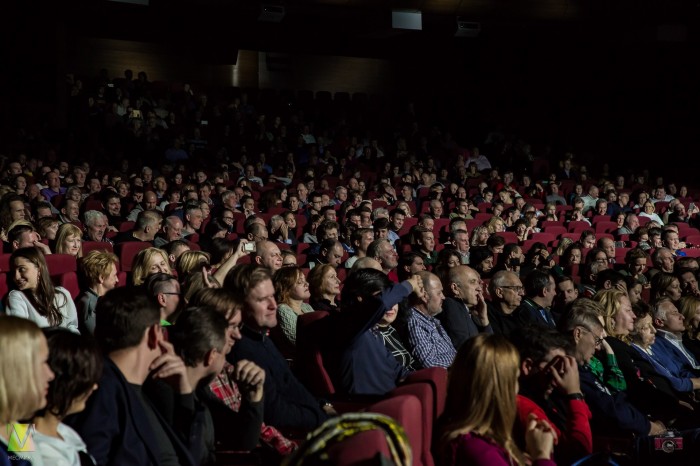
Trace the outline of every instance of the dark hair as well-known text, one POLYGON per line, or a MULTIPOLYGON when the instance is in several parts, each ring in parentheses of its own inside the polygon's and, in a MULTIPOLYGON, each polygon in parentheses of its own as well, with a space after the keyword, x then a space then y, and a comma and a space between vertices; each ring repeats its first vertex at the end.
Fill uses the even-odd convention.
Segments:
POLYGON ((235 250, 235 243, 231 240, 223 238, 214 238, 211 242, 208 252, 210 253, 210 263, 214 265, 216 264, 220 264, 229 253, 233 253, 235 250))
POLYGON ((88 392, 100 379, 103 367, 102 358, 94 339, 88 336, 77 334, 62 328, 53 328, 44 330, 48 342, 49 352, 48 364, 56 377, 50 382, 46 408, 39 413, 48 412, 60 418, 66 415, 74 400, 88 392))
POLYGON ((211 307, 187 308, 179 317, 176 323, 169 328, 168 336, 177 353, 188 367, 194 367, 205 359, 208 352, 215 348, 222 353, 226 343, 226 332, 229 324, 227 318, 220 312, 211 307))
POLYGON ((380 292, 390 287, 391 283, 386 274, 375 269, 367 268, 363 269, 359 269, 353 272, 346 278, 341 295, 341 304, 348 305, 354 303, 358 297, 368 297, 378 292, 380 292))
POLYGON ((12 228, 7 234, 8 239, 7 241, 11 246, 13 242, 18 241, 21 235, 26 232, 31 232, 35 231, 34 227, 30 224, 26 223, 20 223, 12 228))
POLYGON ((625 276, 619 272, 609 268, 599 272, 596 276, 596 290, 602 290, 606 281, 610 281, 613 286, 621 281, 626 283, 625 276))
POLYGON ((568 352, 570 345, 570 339, 556 329, 538 325, 532 326, 528 325, 513 333, 510 338, 511 342, 515 345, 520 354, 521 361, 527 358, 531 359, 534 366, 542 362, 551 350, 560 348, 568 352))
POLYGON ((550 277, 550 273, 546 271, 535 269, 525 276, 523 282, 526 294, 529 297, 534 297, 539 295, 542 291, 542 290, 548 286, 550 277))
POLYGON ((278 303, 286 303, 288 299, 292 289, 303 274, 299 267, 293 266, 295 267, 283 267, 275 272, 273 276, 273 281, 275 289, 276 299, 278 303))
POLYGON ((415 252, 408 252, 400 255, 397 268, 397 272, 400 282, 409 278, 411 274, 405 271, 403 267, 411 266, 414 262, 416 258, 423 257, 415 252))
POLYGON ((118 350, 135 347, 140 343, 147 328, 160 322, 160 311, 155 301, 150 297, 145 289, 138 287, 119 287, 109 291, 98 300, 96 311, 96 323, 94 335, 106 353, 118 350))
MULTIPOLYGON (((67 298, 61 293, 57 292, 51 280, 43 252, 35 247, 28 247, 15 250, 10 257, 10 272, 7 277, 14 277, 15 265, 15 258, 22 258, 32 263, 37 267, 39 272, 37 282, 36 290, 23 290, 21 291, 30 303, 40 315, 46 318, 51 326, 60 326, 63 321, 63 316, 59 309, 67 304, 67 298), (59 302, 56 303, 57 296, 59 302)), ((11 289, 17 289, 13 279, 11 281, 11 289)))

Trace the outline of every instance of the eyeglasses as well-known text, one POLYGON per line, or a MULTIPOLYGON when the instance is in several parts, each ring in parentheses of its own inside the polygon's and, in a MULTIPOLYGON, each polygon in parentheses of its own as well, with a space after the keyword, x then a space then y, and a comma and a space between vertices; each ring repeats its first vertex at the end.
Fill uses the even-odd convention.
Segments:
POLYGON ((517 293, 523 292, 524 290, 524 286, 511 285, 509 286, 501 286, 498 288, 510 289, 516 292, 517 293))
POLYGON ((176 295, 178 296, 182 294, 181 292, 161 292, 158 294, 169 295, 176 295))
POLYGON ((603 341, 604 341, 604 338, 598 337, 589 329, 585 327, 581 326, 578 327, 594 336, 595 346, 597 347, 601 346, 603 341))

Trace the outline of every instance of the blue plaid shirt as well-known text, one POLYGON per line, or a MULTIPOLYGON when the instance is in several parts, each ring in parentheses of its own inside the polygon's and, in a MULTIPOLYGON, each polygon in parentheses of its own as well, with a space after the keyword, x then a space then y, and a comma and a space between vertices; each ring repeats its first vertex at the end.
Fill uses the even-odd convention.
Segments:
POLYGON ((411 346, 414 357, 418 360, 423 367, 450 367, 456 355, 456 351, 448 335, 438 319, 434 317, 428 316, 413 308, 408 323, 409 345, 411 346))

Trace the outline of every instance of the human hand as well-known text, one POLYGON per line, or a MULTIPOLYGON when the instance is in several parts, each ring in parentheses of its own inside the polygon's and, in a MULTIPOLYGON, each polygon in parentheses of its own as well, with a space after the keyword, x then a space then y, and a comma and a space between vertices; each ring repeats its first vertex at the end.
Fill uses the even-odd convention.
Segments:
POLYGON ((489 326, 489 321, 486 302, 483 295, 483 291, 479 290, 481 291, 477 291, 477 304, 470 309, 472 317, 477 325, 484 327, 489 326))
POLYGON ((264 383, 266 375, 264 369, 252 362, 247 360, 239 360, 235 367, 234 374, 234 379, 238 384, 247 401, 255 403, 262 401, 264 390, 264 383))
POLYGON ((191 394, 193 390, 187 375, 186 367, 183 361, 175 352, 173 345, 169 342, 162 340, 159 343, 162 354, 155 359, 148 368, 152 371, 151 376, 156 379, 162 379, 171 385, 176 389, 178 389, 180 394, 191 394))
POLYGON ((666 427, 662 422, 658 421, 651 421, 651 425, 649 433, 650 436, 660 435, 668 431, 666 427))
POLYGON ((569 355, 558 358, 562 362, 553 364, 550 368, 550 373, 557 387, 559 387, 565 394, 573 394, 581 392, 578 368, 575 358, 569 355))
POLYGON ((406 280, 412 287, 413 292, 420 298, 423 299, 425 294, 425 290, 423 284, 423 282, 420 276, 413 274, 410 278, 406 280))
POLYGON ((52 254, 52 253, 48 245, 43 243, 40 241, 35 240, 32 245, 42 251, 43 254, 46 255, 52 254))
POLYGON ((544 421, 536 419, 531 413, 528 423, 525 436, 526 444, 526 451, 533 460, 550 459, 552 455, 554 445, 556 438, 556 434, 548 423, 544 421))

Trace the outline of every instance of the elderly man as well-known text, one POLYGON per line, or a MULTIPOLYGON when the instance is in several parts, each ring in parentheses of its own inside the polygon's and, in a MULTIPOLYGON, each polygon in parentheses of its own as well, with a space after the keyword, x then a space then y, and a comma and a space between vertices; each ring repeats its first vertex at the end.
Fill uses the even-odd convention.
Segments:
MULTIPOLYGON (((683 334, 686 329, 683 316, 671 300, 667 297, 662 297, 655 304, 653 308, 653 322, 657 332, 657 336, 652 346, 652 350, 657 360, 675 376, 691 375, 695 377, 700 376, 700 366, 693 355, 683 343, 683 334)), ((700 388, 700 382, 697 387, 700 388)))
POLYGON ((181 236, 186 237, 199 232, 204 219, 204 216, 202 211, 198 204, 192 204, 186 205, 184 216, 184 225, 181 231, 181 236))
POLYGON ((115 244, 126 242, 134 242, 139 241, 152 243, 157 233, 161 229, 162 218, 161 214, 155 211, 145 211, 140 213, 133 228, 133 230, 121 233, 114 237, 115 244))
POLYGON ((257 264, 267 268, 273 273, 282 268, 282 256, 279 247, 272 241, 263 240, 256 242, 256 250, 254 254, 253 261, 257 264))
POLYGON ((634 234, 640 225, 639 219, 635 213, 627 213, 625 220, 624 225, 616 231, 616 235, 630 235, 634 234))
POLYGON ((460 256, 460 260, 463 265, 467 265, 469 261, 470 254, 469 256, 470 247, 469 238, 467 230, 459 229, 451 232, 451 242, 453 246, 456 251, 460 256))
POLYGON ((139 214, 144 211, 156 209, 158 205, 158 201, 156 193, 152 191, 145 191, 142 202, 136 205, 127 216, 127 221, 135 221, 139 214))
POLYGON ((674 269, 675 260, 673 254, 671 250, 665 247, 661 247, 656 249, 652 255, 652 262, 655 268, 648 270, 649 278, 661 271, 669 273, 673 273, 674 269))
POLYGON ((494 333, 503 335, 508 337, 520 326, 520 322, 514 312, 521 304, 524 293, 524 288, 520 279, 516 273, 504 270, 495 273, 489 284, 489 293, 491 297, 491 302, 488 307, 488 315, 489 321, 494 333))
POLYGON ((386 239, 375 239, 369 246, 367 250, 367 257, 375 258, 381 265, 383 270, 387 275, 396 269, 398 265, 398 255, 391 243, 386 239))
POLYGON ((601 238, 597 241, 597 247, 603 250, 607 256, 607 260, 609 264, 615 264, 616 260, 615 259, 615 242, 610 238, 605 237, 601 238))
MULTIPOLYGON (((595 209, 599 197, 599 190, 597 186, 591 184, 587 195, 581 197, 584 203, 583 211, 585 214, 588 210, 595 209)), ((607 202, 606 204, 606 210, 607 208, 607 202)))
POLYGON ((483 296, 482 282, 477 271, 467 266, 463 265, 451 268, 446 282, 448 297, 444 302, 438 318, 447 332, 456 350, 466 341, 479 333, 494 333, 489 321, 486 303, 483 296))
POLYGON ((154 247, 161 247, 173 241, 182 239, 182 235, 183 221, 178 217, 173 215, 166 218, 160 234, 154 239, 154 247))
POLYGON ((83 237, 83 241, 106 242, 112 244, 112 241, 105 237, 105 232, 108 225, 106 216, 101 212, 95 210, 85 211, 83 216, 84 220, 83 224, 84 224, 85 233, 83 237))
POLYGON ((455 348, 447 332, 436 317, 442 310, 442 305, 445 298, 442 285, 438 277, 430 272, 425 271, 417 273, 422 281, 425 293, 418 295, 414 294, 411 301, 412 307, 407 324, 408 342, 415 359, 424 367, 450 367, 456 355, 455 348))

